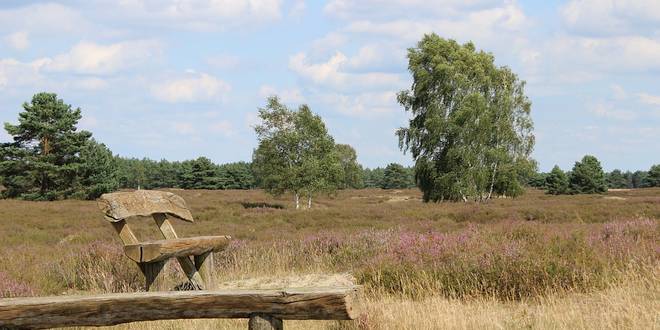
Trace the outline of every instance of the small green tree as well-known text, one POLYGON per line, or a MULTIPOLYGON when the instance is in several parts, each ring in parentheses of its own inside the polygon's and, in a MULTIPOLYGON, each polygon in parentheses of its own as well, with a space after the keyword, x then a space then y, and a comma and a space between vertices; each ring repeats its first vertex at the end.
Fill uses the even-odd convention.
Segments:
POLYGON ((649 186, 656 187, 660 187, 660 164, 656 164, 651 167, 648 172, 647 181, 649 184, 649 186))
POLYGON ((362 174, 364 182, 364 186, 367 188, 378 188, 382 187, 383 183, 384 175, 384 169, 379 167, 373 169, 365 168, 362 174))
POLYGON ((343 171, 343 178, 340 186, 342 189, 351 188, 358 189, 364 186, 362 175, 362 169, 357 160, 357 155, 354 148, 347 144, 337 144, 335 147, 335 151, 337 152, 337 156, 341 164, 343 171))
POLYGON ((381 188, 386 189, 404 189, 410 187, 411 180, 410 175, 411 177, 411 172, 401 165, 396 163, 389 163, 384 170, 383 179, 381 183, 381 188))
POLYGON ((15 197, 33 200, 53 200, 71 197, 79 186, 78 181, 82 165, 79 155, 86 145, 92 134, 86 131, 78 131, 76 126, 81 117, 81 112, 79 108, 73 109, 70 105, 66 104, 53 93, 39 93, 34 95, 30 103, 23 103, 23 112, 19 113, 19 123, 16 125, 5 123, 5 130, 13 137, 13 142, 0 145, 0 176, 6 189, 3 193, 3 197, 15 197))
POLYGON ((308 199, 307 207, 311 207, 313 194, 320 192, 331 192, 337 189, 342 181, 342 168, 336 152, 333 138, 329 135, 321 118, 312 112, 307 105, 302 105, 296 110, 290 110, 275 97, 268 98, 266 107, 258 110, 261 123, 255 127, 259 144, 253 155, 253 169, 261 184, 266 191, 276 195, 289 191, 293 193, 296 210, 300 207, 300 195, 306 195, 308 199))
POLYGON ((544 185, 548 194, 559 195, 568 193, 569 183, 568 177, 556 164, 552 169, 550 173, 546 177, 546 181, 544 185))
POLYGON ((181 172, 180 172, 179 176, 182 188, 187 189, 223 189, 218 172, 218 166, 209 159, 205 157, 199 157, 199 158, 182 162, 181 172))
POLYGON ((628 188, 628 181, 621 170, 617 169, 616 169, 606 175, 606 179, 609 188, 616 189, 628 188))
POLYGON ((631 181, 633 188, 643 188, 650 187, 650 182, 648 176, 648 172, 639 170, 632 173, 631 177, 631 181))
POLYGON ((570 189, 572 193, 582 193, 586 194, 601 193, 605 193, 607 190, 607 184, 605 179, 605 175, 603 171, 600 163, 596 157, 589 155, 585 155, 580 162, 576 162, 571 172, 570 179, 570 189))

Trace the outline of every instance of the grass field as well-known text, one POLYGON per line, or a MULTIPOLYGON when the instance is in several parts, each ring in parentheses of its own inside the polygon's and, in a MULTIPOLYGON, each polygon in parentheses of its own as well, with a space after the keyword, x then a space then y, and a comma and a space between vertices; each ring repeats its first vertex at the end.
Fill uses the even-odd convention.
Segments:
MULTIPOLYGON (((356 322, 286 322, 287 328, 373 329, 478 328, 660 328, 660 189, 612 191, 606 195, 549 196, 533 189, 519 199, 497 199, 485 204, 459 203, 423 204, 417 190, 356 190, 339 192, 337 196, 320 198, 310 210, 294 210, 290 196, 273 198, 260 191, 173 191, 187 200, 197 221, 193 224, 174 222, 180 236, 227 234, 235 238, 227 250, 216 255, 216 269, 225 286, 286 286, 354 281, 364 286, 360 304, 366 313, 356 322)), ((94 202, 76 201, 42 202, 0 200, 0 297, 134 291, 141 287, 141 276, 136 266, 122 255, 120 243, 110 225, 104 221, 94 202)), ((245 328, 246 321, 152 321, 120 326, 133 329, 226 328, 245 328)), ((149 219, 133 219, 139 238, 158 238, 156 228, 149 219)), ((174 285, 183 278, 174 262, 167 269, 169 282, 174 285)))

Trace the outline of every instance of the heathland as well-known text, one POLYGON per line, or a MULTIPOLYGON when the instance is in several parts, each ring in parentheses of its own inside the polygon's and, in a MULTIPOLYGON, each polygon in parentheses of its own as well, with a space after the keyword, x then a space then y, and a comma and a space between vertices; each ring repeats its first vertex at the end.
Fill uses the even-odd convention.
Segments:
MULTIPOLYGON (((193 224, 174 222, 180 236, 227 234, 235 238, 227 250, 216 255, 216 271, 224 286, 295 286, 353 281, 363 286, 360 303, 365 313, 355 322, 310 321, 286 322, 288 328, 376 329, 475 328, 660 328, 660 188, 610 191, 607 195, 552 196, 530 189, 521 198, 497 198, 485 203, 423 203, 418 190, 343 190, 332 196, 319 198, 312 209, 295 210, 291 196, 272 197, 259 190, 170 190, 184 197, 197 221, 193 224)), ((142 280, 138 268, 122 254, 121 245, 110 225, 104 221, 94 201, 63 200, 50 203, 0 199, 0 297, 96 293, 140 290, 142 280)), ((201 320, 149 322, 124 325, 120 328, 245 328, 245 321, 201 320)), ((140 238, 158 238, 151 219, 132 219, 140 238)), ((170 263, 167 275, 173 286, 183 279, 176 263, 170 263)))

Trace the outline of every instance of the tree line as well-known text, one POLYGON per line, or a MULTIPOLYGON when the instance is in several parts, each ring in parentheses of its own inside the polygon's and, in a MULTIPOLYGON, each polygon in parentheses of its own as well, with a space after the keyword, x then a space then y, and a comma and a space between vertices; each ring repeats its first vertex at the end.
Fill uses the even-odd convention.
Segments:
POLYGON ((595 156, 589 155, 585 155, 581 161, 577 161, 571 171, 565 172, 556 164, 549 173, 538 172, 534 174, 529 181, 530 186, 545 190, 548 194, 561 195, 559 194, 603 193, 610 189, 628 189, 639 188, 660 187, 660 164, 653 165, 648 171, 639 170, 634 172, 628 171, 624 172, 618 169, 613 170, 610 172, 604 172, 599 161, 595 156))
MULTIPOLYGON (((5 129, 13 141, 0 144, 0 189, 4 198, 18 198, 30 200, 54 200, 70 198, 93 199, 104 193, 124 188, 135 189, 175 188, 192 189, 248 189, 259 188, 272 189, 273 182, 285 181, 267 168, 274 160, 270 157, 259 164, 264 148, 255 150, 256 162, 239 162, 224 164, 216 164, 206 157, 182 161, 176 161, 127 158, 114 155, 108 147, 94 139, 91 132, 77 129, 77 125, 82 116, 80 108, 74 108, 52 93, 37 93, 30 102, 23 103, 23 111, 19 113, 18 124, 5 123, 5 129)), ((282 140, 299 152, 302 146, 308 146, 320 136, 325 139, 326 151, 316 148, 296 167, 286 165, 301 174, 296 178, 294 173, 284 173, 294 179, 290 186, 296 189, 306 189, 314 193, 321 190, 329 192, 338 189, 382 188, 386 189, 409 188, 414 186, 411 169, 398 164, 390 164, 384 168, 368 169, 358 165, 356 151, 348 144, 335 144, 326 131, 319 117, 306 110, 304 116, 315 121, 317 131, 304 133, 304 124, 293 132, 299 138, 292 140, 282 140), (319 155, 333 161, 314 171, 313 164, 320 164, 319 155), (332 176, 327 182, 319 181, 319 177, 328 177, 329 172, 332 176), (307 177, 315 179, 306 181, 300 180, 307 177), (334 168, 334 172, 327 170, 327 166, 334 168)), ((280 101, 272 98, 273 106, 280 101)), ((278 149, 283 145, 272 144, 278 149)), ((292 190, 287 187, 283 191, 292 190)))
POLYGON ((2 196, 38 200, 73 198, 92 199, 105 192, 123 188, 245 189, 262 188, 272 194, 292 193, 297 209, 302 203, 311 208, 313 196, 348 188, 375 188, 393 189, 417 187, 423 192, 423 201, 486 201, 496 196, 516 197, 523 193, 527 185, 543 188, 551 194, 604 193, 608 188, 659 186, 660 165, 655 165, 648 171, 604 173, 599 161, 594 156, 586 156, 566 173, 556 166, 550 173, 537 173, 537 163, 531 156, 535 141, 531 116, 531 102, 525 94, 525 84, 509 67, 496 65, 494 55, 477 49, 472 42, 463 44, 428 33, 408 53, 408 69, 412 77, 412 86, 398 94, 397 100, 410 117, 408 125, 397 130, 400 150, 411 155, 415 166, 407 168, 399 164, 390 164, 383 168, 367 169, 358 164, 356 151, 349 145, 337 143, 329 133, 321 117, 304 104, 291 109, 274 96, 268 98, 264 107, 259 109, 260 124, 254 127, 258 142, 250 162, 216 164, 204 157, 179 162, 159 161, 118 157, 86 131, 79 131, 76 125, 81 118, 81 110, 65 103, 53 93, 40 93, 24 104, 16 124, 5 123, 5 129, 12 138, 11 142, 0 144, 0 175, 2 196))

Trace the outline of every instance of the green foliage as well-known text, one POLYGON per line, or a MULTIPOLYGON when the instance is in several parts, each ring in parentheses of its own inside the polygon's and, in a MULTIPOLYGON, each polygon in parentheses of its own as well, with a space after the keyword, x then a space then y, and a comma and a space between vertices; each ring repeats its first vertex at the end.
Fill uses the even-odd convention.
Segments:
POLYGON ((385 168, 384 172, 383 179, 381 183, 381 188, 386 189, 402 189, 414 187, 414 183, 411 171, 399 164, 391 163, 385 168))
POLYGON ((397 132, 401 148, 405 151, 410 151, 415 161, 415 177, 423 193, 423 201, 462 200, 472 199, 477 200, 489 199, 494 194, 516 196, 522 193, 521 177, 533 167, 529 158, 534 145, 533 124, 530 115, 531 103, 524 93, 524 84, 508 67, 497 67, 491 54, 476 50, 472 42, 461 46, 453 40, 443 39, 434 34, 425 35, 415 48, 408 51, 409 69, 413 77, 413 84, 410 90, 401 92, 398 97, 399 103, 413 115, 407 128, 400 128, 397 132))
POLYGON ((232 163, 220 165, 218 170, 222 187, 222 189, 251 189, 256 187, 256 183, 252 171, 251 164, 246 162, 235 162, 237 163, 232 163))
POLYGON ((548 194, 558 195, 563 194, 567 194, 569 189, 569 180, 567 176, 556 164, 548 175, 547 174, 546 180, 545 187, 548 194))
POLYGON ((364 183, 365 188, 378 188, 382 187, 383 183, 384 175, 384 169, 379 167, 378 168, 370 169, 368 168, 364 169, 362 175, 364 183))
POLYGON ((335 151, 343 169, 343 178, 339 186, 341 189, 352 188, 356 189, 364 187, 362 172, 362 167, 358 164, 356 150, 348 144, 337 144, 335 147, 335 151))
POLYGON ((575 163, 569 179, 570 183, 570 189, 572 193, 584 193, 588 194, 599 193, 605 193, 607 190, 607 184, 605 179, 605 175, 600 164, 600 163, 596 157, 589 155, 585 155, 581 161, 575 163))
POLYGON ((631 180, 633 188, 644 188, 649 187, 651 186, 648 175, 648 172, 639 170, 633 173, 631 177, 631 180))
POLYGON ((535 188, 544 189, 546 188, 546 182, 548 177, 550 173, 536 172, 529 178, 528 183, 528 185, 535 188))
POLYGON ((101 194, 117 190, 119 183, 117 176, 117 165, 112 153, 105 145, 97 142, 92 137, 85 145, 80 152, 80 166, 78 170, 78 178, 79 176, 78 186, 73 196, 77 198, 90 200, 98 198, 101 194))
POLYGON ((616 169, 606 175, 606 180, 609 188, 616 189, 629 188, 631 183, 628 177, 619 169, 616 169))
POLYGON ((308 207, 311 206, 311 199, 313 194, 319 192, 331 192, 338 188, 343 180, 342 166, 335 148, 334 139, 329 135, 321 118, 313 113, 307 105, 302 105, 296 110, 291 110, 281 103, 277 97, 270 97, 265 108, 259 109, 259 115, 262 121, 255 129, 259 142, 258 146, 253 155, 253 168, 261 184, 265 190, 273 194, 278 195, 288 191, 294 193, 297 208, 299 195, 305 194, 308 198, 308 207))
POLYGON ((34 95, 30 103, 23 103, 24 112, 19 113, 19 125, 5 124, 5 129, 15 142, 0 144, 0 175, 3 179, 2 184, 6 189, 3 193, 3 197, 19 198, 33 200, 54 200, 72 197, 93 198, 104 192, 112 190, 116 186, 114 182, 113 165, 108 159, 110 153, 105 147, 90 139, 92 134, 86 131, 78 131, 76 126, 81 117, 81 110, 65 103, 53 93, 39 93, 34 95))
POLYGON ((656 187, 660 187, 660 164, 656 164, 651 167, 648 172, 648 176, 647 179, 649 186, 656 187))

